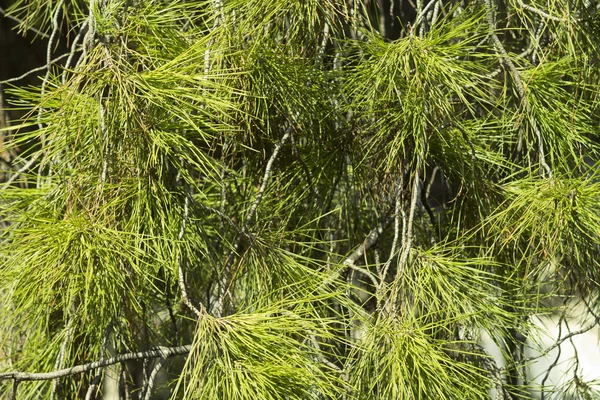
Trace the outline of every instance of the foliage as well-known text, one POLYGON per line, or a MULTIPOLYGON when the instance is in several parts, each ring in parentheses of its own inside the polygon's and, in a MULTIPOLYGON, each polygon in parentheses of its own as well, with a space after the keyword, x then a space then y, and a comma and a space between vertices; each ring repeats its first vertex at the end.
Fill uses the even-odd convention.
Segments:
MULTIPOLYGON (((525 361, 518 356, 519 338, 531 333, 527 317, 544 310, 551 296, 595 295, 599 286, 600 192, 598 177, 599 21, 595 2, 447 1, 388 2, 325 0, 59 1, 16 1, 8 11, 21 21, 19 29, 35 28, 50 35, 49 55, 58 41, 71 47, 70 58, 48 64, 38 86, 8 88, 12 107, 28 113, 7 130, 7 148, 21 152, 12 178, 3 184, 0 211, 3 221, 0 273, 0 366, 7 371, 49 372, 121 354, 147 351, 158 346, 190 346, 186 361, 145 356, 118 365, 120 392, 147 399, 154 393, 184 399, 434 399, 481 399, 493 388, 506 397, 525 398, 519 374, 525 361), (507 367, 501 370, 465 332, 488 331, 506 351, 507 367)), ((116 378, 105 368, 52 380, 20 380, 18 399, 97 397, 116 378)), ((3 380, 0 394, 14 391, 11 379, 3 380)))

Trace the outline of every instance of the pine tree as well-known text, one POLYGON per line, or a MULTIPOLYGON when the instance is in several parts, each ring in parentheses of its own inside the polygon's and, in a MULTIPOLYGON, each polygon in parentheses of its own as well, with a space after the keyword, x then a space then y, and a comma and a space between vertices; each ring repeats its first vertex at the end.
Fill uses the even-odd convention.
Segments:
MULTIPOLYGON (((555 299, 585 298, 589 313, 597 316, 600 248, 600 186, 598 175, 599 16, 596 1, 483 1, 221 0, 115 0, 67 1, 17 0, 8 11, 22 31, 33 29, 49 36, 47 62, 37 87, 4 87, 12 107, 27 113, 6 130, 5 150, 20 153, 1 191, 0 340, 0 395, 17 399, 101 398, 113 385, 120 398, 231 399, 482 399, 494 388, 499 398, 528 398, 524 341, 536 335, 530 316, 560 308, 555 299), (488 332, 505 351, 506 367, 499 366, 477 342, 478 332, 488 332), (71 51, 54 54, 58 43, 71 51)), ((572 389, 583 399, 599 395, 583 381, 572 389)))

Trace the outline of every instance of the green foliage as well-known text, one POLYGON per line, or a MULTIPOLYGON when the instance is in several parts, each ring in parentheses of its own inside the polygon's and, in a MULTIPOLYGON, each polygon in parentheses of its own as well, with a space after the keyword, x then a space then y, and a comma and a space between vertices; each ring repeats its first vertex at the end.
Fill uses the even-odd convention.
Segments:
MULTIPOLYGON (((160 346, 191 346, 185 361, 168 358, 160 384, 149 378, 154 355, 119 364, 122 390, 135 396, 158 389, 177 399, 487 399, 489 388, 517 394, 520 385, 512 378, 525 361, 517 357, 515 334, 530 335, 527 318, 543 310, 549 297, 597 293, 599 281, 600 223, 598 169, 598 68, 597 11, 580 2, 553 1, 547 4, 496 1, 498 13, 484 2, 396 4, 397 8, 379 9, 371 2, 332 0, 248 0, 134 1, 100 0, 88 2, 15 1, 9 12, 21 21, 19 29, 31 27, 52 35, 51 54, 57 42, 73 48, 68 64, 51 63, 38 86, 6 89, 12 108, 27 112, 6 131, 5 148, 19 152, 14 177, 1 188, 0 369, 8 371, 48 372, 160 346), (489 355, 464 333, 486 331, 504 348, 507 368, 492 368, 489 355)), ((19 382, 18 399, 84 398, 95 376, 104 389, 114 378, 103 368, 50 381, 19 382)), ((0 396, 9 395, 11 380, 0 381, 0 396)))

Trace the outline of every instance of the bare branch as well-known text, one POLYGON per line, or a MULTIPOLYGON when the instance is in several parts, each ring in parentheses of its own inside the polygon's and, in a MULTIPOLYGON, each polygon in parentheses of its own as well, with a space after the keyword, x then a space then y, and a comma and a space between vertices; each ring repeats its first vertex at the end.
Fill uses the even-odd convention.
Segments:
POLYGON ((538 355, 527 358, 522 360, 522 364, 526 365, 530 362, 545 356, 553 350, 562 345, 561 344, 577 335, 583 334, 598 326, 599 325, 595 322, 579 330, 571 332, 564 337, 558 340, 551 346, 546 349, 538 355))
POLYGON ((159 358, 151 373, 146 386, 144 389, 144 393, 143 400, 150 400, 153 388, 158 374, 167 361, 165 358, 159 358))
POLYGON ((400 236, 400 217, 402 209, 402 191, 403 181, 402 170, 400 174, 399 182, 397 182, 397 186, 395 192, 395 199, 394 222, 394 237, 393 239, 389 257, 384 266, 380 277, 382 287, 386 277, 393 258, 396 254, 396 250, 400 236))
POLYGON ((285 144, 291 135, 291 126, 283 136, 278 144, 275 148, 270 158, 267 163, 261 186, 254 201, 248 214, 245 220, 243 230, 247 230, 248 227, 256 212, 258 207, 261 202, 267 187, 271 174, 274 163, 281 149, 285 144))
POLYGON ((323 33, 323 37, 320 45, 318 49, 317 60, 318 62, 322 62, 327 44, 329 42, 330 36, 330 28, 329 23, 325 22, 324 27, 323 33))
POLYGON ((83 53, 80 61, 84 59, 88 50, 91 49, 96 33, 96 20, 93 12, 94 8, 94 0, 90 0, 88 7, 89 12, 86 20, 88 27, 87 31, 84 38, 82 51, 83 53))
POLYGON ((496 33, 495 11, 491 2, 491 0, 483 0, 487 12, 487 16, 489 31, 489 35, 496 50, 503 62, 508 68, 512 76, 523 105, 525 110, 530 118, 533 130, 537 137, 540 163, 550 178, 553 176, 552 171, 545 159, 545 154, 541 132, 533 115, 530 103, 529 104, 523 83, 520 74, 512 60, 511 60, 496 33))
POLYGON ((0 84, 4 84, 14 82, 20 80, 33 73, 39 71, 46 70, 53 64, 59 61, 68 56, 70 55, 68 54, 64 54, 51 60, 49 64, 46 64, 28 71, 19 76, 1 81, 0 80, 0 84))
MULTIPOLYGON (((376 244, 379 238, 390 223, 393 220, 386 215, 384 219, 373 228, 365 238, 362 244, 355 249, 342 263, 343 266, 350 267, 355 266, 356 261, 362 257, 369 248, 376 244)), ((343 270, 342 268, 335 271, 321 284, 320 289, 324 288, 338 278, 343 270)))
POLYGON ((521 0, 517 0, 518 5, 522 8, 529 11, 533 12, 544 18, 554 21, 561 22, 568 22, 568 19, 561 18, 554 16, 553 16, 546 12, 530 5, 526 4, 521 0))
MULTIPOLYGON (((419 26, 423 20, 427 12, 434 6, 439 3, 437 0, 433 0, 428 3, 423 9, 422 5, 422 1, 420 0, 421 1, 417 1, 417 7, 419 11, 416 19, 414 24, 412 28, 414 32, 419 26)), ((439 4, 437 7, 439 8, 439 4)))
MULTIPOLYGON (((211 49, 214 44, 214 37, 211 38, 205 51, 204 58, 204 79, 207 79, 210 71, 210 57, 211 49)), ((212 30, 216 29, 220 23, 223 14, 221 0, 214 0, 213 9, 215 15, 212 30)))
POLYGON ((380 287, 380 283, 377 279, 370 271, 365 268, 363 268, 352 263, 348 264, 343 264, 346 265, 350 268, 366 276, 370 279, 374 286, 376 288, 380 287))
POLYGON ((220 316, 222 312, 223 305, 228 289, 230 272, 235 256, 239 251, 241 247, 243 238, 246 234, 249 226, 261 202, 267 187, 272 171, 273 165, 281 149, 291 136, 292 127, 290 126, 273 151, 267 163, 263 177, 262 182, 255 199, 245 219, 242 230, 238 236, 233 248, 227 258, 223 276, 221 291, 215 305, 215 315, 220 316))
POLYGON ((402 253, 400 259, 398 263, 398 268, 396 276, 396 280, 400 279, 404 272, 407 260, 412 247, 413 235, 413 227, 414 217, 419 195, 418 187, 420 179, 419 174, 418 168, 415 173, 412 190, 410 207, 407 225, 406 230, 406 237, 402 247, 402 253))
POLYGON ((98 368, 102 368, 119 363, 127 361, 149 358, 161 358, 166 359, 174 356, 185 355, 189 353, 191 349, 191 345, 184 345, 186 346, 168 347, 161 346, 150 350, 142 352, 120 354, 114 357, 109 358, 76 366, 50 372, 38 373, 20 372, 16 371, 10 372, 0 373, 0 381, 11 379, 17 382, 26 381, 42 381, 51 380, 74 375, 90 371, 98 368))
POLYGON ((41 152, 37 152, 37 153, 33 155, 29 161, 27 162, 17 171, 5 182, 4 181, 2 189, 5 189, 9 187, 11 183, 15 181, 19 176, 33 165, 41 155, 42 154, 41 152))
POLYGON ((371 230, 364 240, 362 244, 355 249, 343 262, 343 264, 348 266, 355 263, 359 258, 363 257, 366 251, 375 244, 378 240, 380 236, 391 221, 391 218, 386 218, 385 221, 379 223, 376 227, 371 230))
MULTIPOLYGON (((178 279, 179 287, 181 292, 182 300, 187 307, 195 314, 197 318, 201 318, 203 314, 204 309, 201 310, 196 307, 192 301, 187 291, 184 274, 183 267, 184 260, 182 255, 180 253, 178 264, 178 279)), ((178 238, 180 242, 183 238, 185 233, 187 221, 189 216, 189 196, 186 189, 184 204, 184 207, 182 219, 182 223, 178 238)))

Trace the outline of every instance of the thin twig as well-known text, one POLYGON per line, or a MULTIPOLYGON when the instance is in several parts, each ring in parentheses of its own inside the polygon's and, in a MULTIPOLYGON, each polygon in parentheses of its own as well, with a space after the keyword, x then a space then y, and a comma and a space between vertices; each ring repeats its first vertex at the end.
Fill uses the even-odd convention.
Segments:
POLYGON ((13 82, 18 81, 35 72, 46 70, 53 64, 59 61, 68 56, 70 55, 68 54, 64 54, 51 60, 49 64, 46 64, 28 71, 19 76, 0 81, 0 84, 4 84, 13 82))
MULTIPOLYGON (((59 32, 60 27, 58 21, 60 14, 60 12, 64 4, 64 0, 61 0, 58 4, 56 9, 53 15, 52 21, 52 25, 53 29, 50 36, 46 49, 46 73, 44 78, 42 82, 41 91, 41 95, 44 95, 46 85, 47 85, 51 69, 52 63, 52 48, 54 45, 54 41, 59 32)), ((42 129, 40 120, 43 112, 43 108, 41 106, 38 115, 38 124, 41 130, 42 129)))
POLYGON ((536 65, 538 56, 537 58, 538 51, 540 48, 539 43, 546 25, 545 21, 541 21, 539 24, 534 36, 530 43, 530 47, 534 48, 531 58, 532 63, 536 65))
POLYGON ((380 287, 380 283, 378 279, 368 270, 365 268, 363 268, 352 263, 345 263, 343 264, 354 270, 368 277, 371 281, 376 289, 380 287))
POLYGON ((93 11, 95 7, 96 0, 90 0, 88 7, 88 19, 87 17, 88 28, 83 41, 82 56, 79 61, 84 60, 88 51, 92 48, 96 34, 96 20, 93 11))
MULTIPOLYGON (((58 4, 52 18, 52 25, 53 29, 46 48, 46 72, 41 85, 40 93, 41 97, 44 97, 47 85, 50 78, 50 74, 52 65, 52 49, 54 45, 54 41, 60 30, 59 18, 61 10, 64 6, 65 0, 61 0, 58 4)), ((40 106, 37 115, 37 124, 41 134, 41 147, 43 148, 47 146, 45 135, 43 131, 42 116, 44 112, 44 107, 40 106)), ((38 168, 37 185, 38 188, 42 186, 42 173, 46 159, 42 159, 38 168)), ((46 180, 51 180, 51 172, 46 175, 46 180)))
POLYGON ((397 184, 395 192, 395 199, 394 222, 394 237, 393 239, 389 257, 382 269, 382 272, 380 276, 381 286, 383 286, 390 266, 394 256, 396 256, 396 250, 397 246, 400 236, 400 220, 402 208, 402 193, 403 179, 402 172, 401 170, 399 181, 397 184))
POLYGON ((588 326, 576 331, 571 332, 564 337, 558 340, 551 346, 544 350, 544 352, 536 356, 528 357, 530 358, 523 359, 522 364, 525 365, 535 360, 546 356, 550 352, 561 345, 561 344, 575 336, 586 333, 599 325, 595 322, 588 326))
MULTIPOLYGON (((433 0, 432 0, 419 12, 412 28, 414 33, 415 29, 417 29, 419 25, 423 20, 425 13, 427 13, 431 7, 435 6, 438 2, 439 1, 433 0)), ((417 2, 417 8, 422 6, 422 0, 417 2)))
POLYGON ((228 289, 230 272, 235 256, 239 251, 241 247, 243 239, 256 212, 261 202, 267 187, 272 171, 273 165, 281 149, 291 136, 291 125, 273 151, 267 163, 263 177, 262 182, 255 199, 244 221, 242 229, 235 242, 234 247, 228 255, 224 269, 221 291, 215 305, 215 315, 220 316, 222 312, 223 304, 228 289))
POLYGON ((415 173, 412 189, 408 221, 406 221, 404 210, 402 211, 403 215, 403 240, 400 257, 397 267, 396 275, 393 284, 392 293, 386 302, 385 309, 388 310, 391 302, 391 313, 395 316, 397 312, 397 308, 398 296, 407 261, 412 248, 413 236, 413 231, 414 217, 420 191, 418 187, 420 180, 418 167, 415 173))
POLYGON ((520 74, 515 65, 508 55, 496 33, 495 11, 491 2, 491 0, 482 0, 486 8, 489 31, 489 35, 496 50, 502 60, 509 70, 512 76, 523 105, 530 118, 533 130, 537 137, 538 143, 538 148, 540 163, 550 178, 553 176, 552 171, 545 159, 545 154, 541 132, 538 126, 527 98, 526 92, 520 74))
POLYGON ((273 165, 281 149, 285 144, 291 135, 291 127, 283 136, 278 144, 275 148, 270 158, 267 163, 261 186, 254 201, 248 214, 245 220, 243 230, 247 229, 256 212, 258 207, 261 202, 267 187, 272 171, 273 165))
POLYGON ((396 276, 396 280, 400 280, 403 275, 407 260, 412 247, 413 237, 413 227, 414 217, 420 191, 418 189, 420 179, 418 167, 417 169, 414 178, 411 196, 411 201, 406 230, 406 237, 402 247, 402 253, 398 264, 398 268, 396 276))
MULTIPOLYGON (((0 14, 1 14, 5 17, 14 21, 23 26, 27 25, 27 22, 24 21, 14 16, 7 13, 6 12, 1 6, 0 9, 0 14)), ((22 29, 25 31, 31 31, 44 38, 47 39, 51 36, 33 27, 27 27, 22 29)))
POLYGON ((526 4, 521 0, 517 0, 517 2, 521 8, 535 13, 542 17, 553 21, 560 22, 568 22, 568 19, 561 18, 553 16, 546 12, 530 5, 526 4))
MULTIPOLYGON (((91 384, 88 388, 85 398, 85 400, 90 400, 94 399, 95 393, 97 392, 102 374, 100 370, 99 370, 94 377, 91 384)), ((112 321, 106 327, 105 331, 101 345, 101 356, 100 360, 102 360, 106 351, 108 341, 110 337, 112 330, 112 321)), ((58 380, 53 381, 58 383, 58 380)))
POLYGON ((354 264, 359 258, 363 257, 364 253, 376 243, 381 235, 384 231, 387 226, 391 223, 391 218, 386 217, 384 221, 379 223, 375 228, 373 228, 365 238, 362 244, 355 249, 343 262, 343 265, 347 265, 354 264))
MULTIPOLYGON (((181 292, 182 300, 187 307, 195 314, 197 318, 201 318, 203 314, 193 303, 187 291, 183 269, 183 257, 180 253, 178 264, 178 279, 179 287, 181 292)), ((177 239, 181 242, 184 236, 186 228, 187 221, 189 216, 189 196, 186 189, 184 204, 184 208, 183 212, 181 228, 177 239)))
MULTIPOLYGON (((381 235, 390 223, 393 220, 386 215, 384 219, 380 222, 366 236, 362 244, 357 247, 342 263, 343 266, 350 267, 351 265, 355 265, 356 261, 362 257, 366 251, 376 244, 381 235)), ((343 269, 337 269, 320 285, 320 289, 323 289, 336 280, 342 273, 343 269)))
MULTIPOLYGON (((74 329, 73 325, 74 323, 74 319, 72 315, 68 321, 65 327, 66 331, 65 336, 63 340, 56 359, 54 367, 55 371, 63 368, 66 351, 68 345, 71 340, 74 329)), ((52 390, 50 398, 53 400, 56 399, 57 393, 59 389, 59 381, 55 380, 52 386, 52 390)), ((73 313, 73 310, 70 311, 73 313)))
POLYGON ((68 54, 68 58, 64 66, 65 70, 63 71, 62 78, 62 84, 64 85, 66 82, 67 71, 70 66, 75 55, 77 51, 77 46, 80 40, 84 37, 84 33, 89 25, 89 19, 86 19, 83 23, 71 46, 71 50, 68 54))
POLYGON ((185 355, 189 353, 191 349, 191 345, 184 345, 186 346, 168 347, 160 346, 144 352, 128 353, 121 354, 113 357, 50 372, 35 373, 15 371, 10 372, 0 373, 0 381, 11 379, 15 381, 44 381, 57 379, 90 371, 98 368, 102 368, 127 361, 137 360, 147 358, 169 358, 174 356, 185 355))
MULTIPOLYGON (((241 229, 232 219, 232 218, 227 215, 222 211, 198 202, 194 204, 200 208, 216 215, 227 222, 237 233, 243 234, 241 229)), ((250 238, 254 237, 250 234, 245 232, 245 235, 250 238)), ((220 208, 224 209, 224 206, 220 208)))
POLYGON ((151 373, 145 388, 144 389, 144 393, 143 400, 150 400, 153 388, 158 374, 162 368, 163 368, 167 361, 165 358, 159 358, 151 373))
POLYGON ((33 165, 41 155, 41 152, 38 152, 32 156, 30 160, 26 163, 7 180, 7 181, 3 183, 2 190, 3 190, 9 187, 12 182, 16 180, 19 176, 33 165))
MULTIPOLYGON (((204 58, 204 72, 205 78, 206 80, 210 71, 210 57, 211 49, 214 44, 214 37, 211 38, 205 51, 204 58)), ((218 26, 222 17, 223 17, 222 12, 222 7, 221 0, 214 0, 214 7, 213 5, 215 15, 213 25, 211 31, 214 31, 218 26)))
POLYGON ((329 23, 325 22, 323 32, 323 37, 320 45, 318 49, 317 58, 317 62, 320 63, 322 62, 325 52, 327 44, 330 38, 330 27, 329 23))
POLYGON ((104 154, 103 166, 101 176, 101 184, 104 185, 106 181, 108 170, 110 154, 110 141, 108 137, 106 122, 105 113, 106 115, 106 110, 102 102, 101 96, 98 101, 99 107, 99 114, 101 133, 102 140, 106 142, 106 154, 104 154))
POLYGON ((439 13, 441 6, 442 1, 440 0, 438 0, 434 2, 436 3, 436 4, 434 8, 431 23, 430 25, 433 26, 435 25, 438 19, 439 13))

